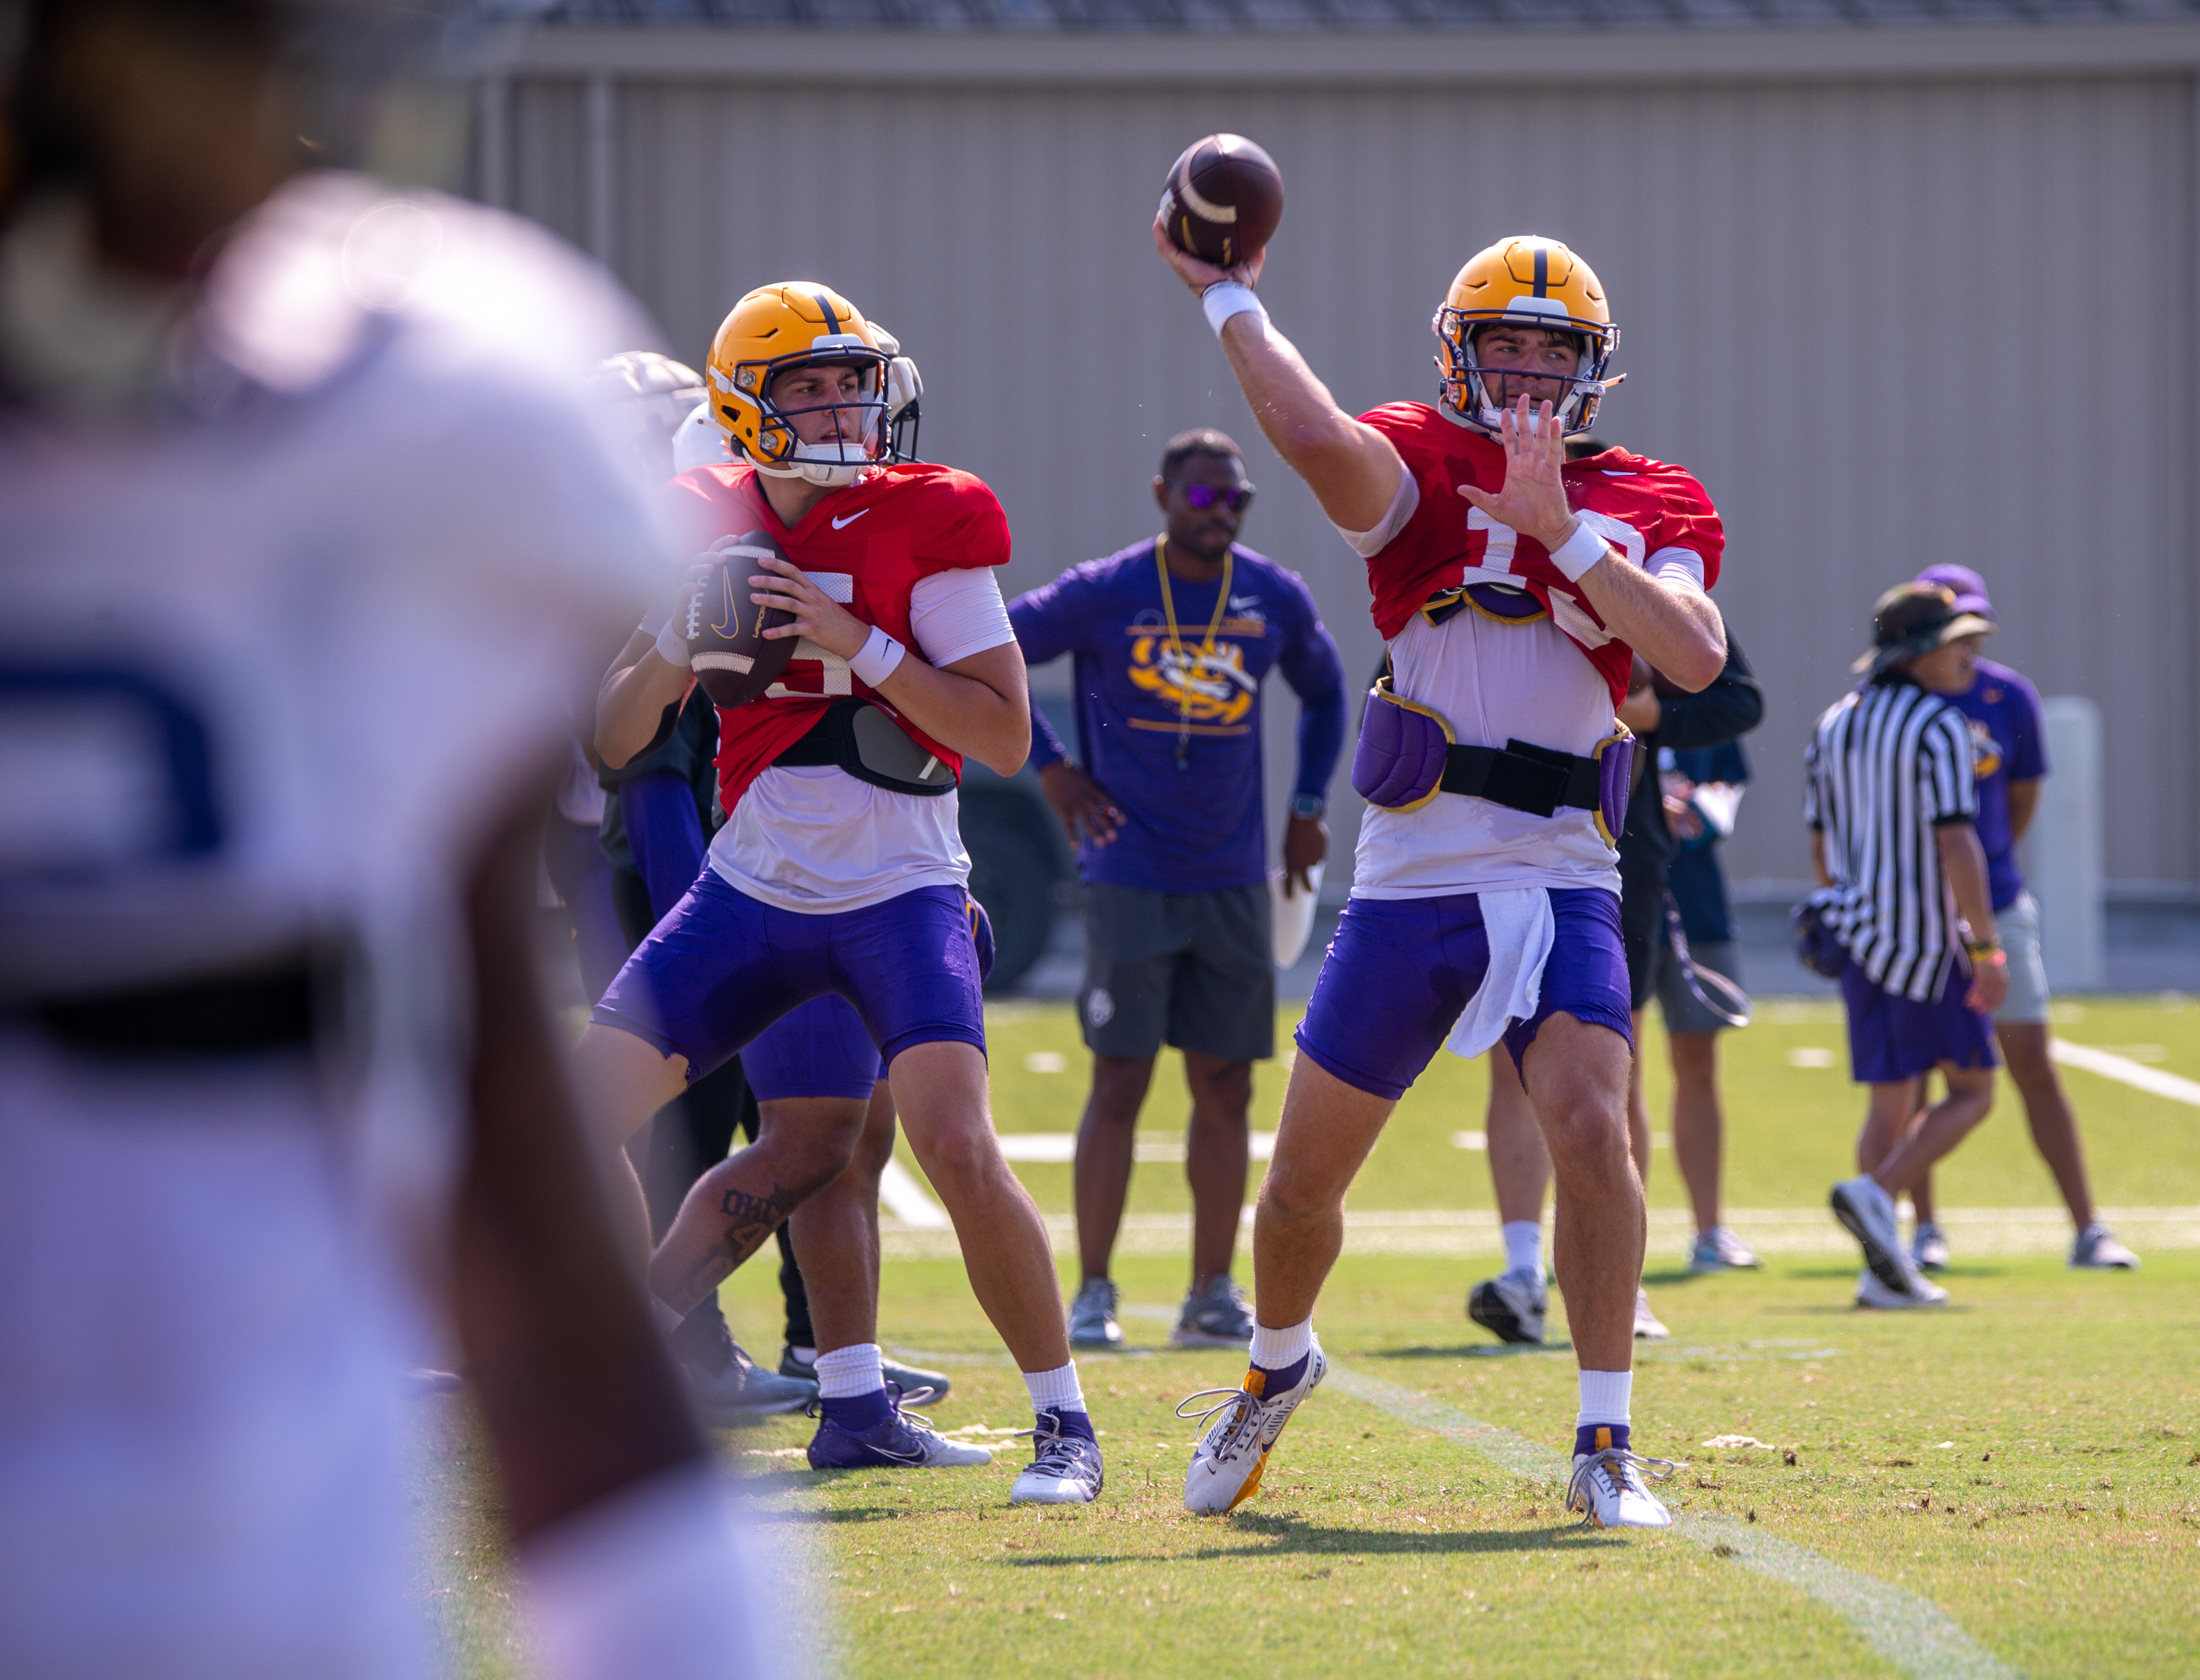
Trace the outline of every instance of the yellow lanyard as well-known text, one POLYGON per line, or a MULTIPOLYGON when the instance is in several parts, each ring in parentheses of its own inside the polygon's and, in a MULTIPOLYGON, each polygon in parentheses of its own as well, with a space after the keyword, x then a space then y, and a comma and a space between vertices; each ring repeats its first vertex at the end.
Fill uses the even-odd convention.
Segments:
MULTIPOLYGON (((1180 771, 1188 766, 1190 691, 1187 680, 1183 646, 1174 607, 1166 559, 1166 535, 1156 540, 1156 561, 1170 645, 1178 660, 1180 725, 1175 764, 1180 771)), ((1215 640, 1229 597, 1234 557, 1227 548, 1217 600, 1202 645, 1202 652, 1212 655, 1215 650, 1215 640)))

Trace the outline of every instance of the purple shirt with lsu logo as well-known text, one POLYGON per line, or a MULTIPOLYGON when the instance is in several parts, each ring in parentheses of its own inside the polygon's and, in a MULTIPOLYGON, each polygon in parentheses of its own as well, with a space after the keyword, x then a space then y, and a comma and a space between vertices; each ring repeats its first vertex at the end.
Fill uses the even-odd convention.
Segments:
POLYGON ((2036 688, 2017 671, 1981 657, 1971 689, 1951 700, 1968 717, 1973 741, 1977 803, 1976 829, 1988 863, 1992 908, 1998 912, 2013 904, 2024 890, 2010 814, 2009 783, 2034 780, 2048 774, 2041 703, 2036 688))

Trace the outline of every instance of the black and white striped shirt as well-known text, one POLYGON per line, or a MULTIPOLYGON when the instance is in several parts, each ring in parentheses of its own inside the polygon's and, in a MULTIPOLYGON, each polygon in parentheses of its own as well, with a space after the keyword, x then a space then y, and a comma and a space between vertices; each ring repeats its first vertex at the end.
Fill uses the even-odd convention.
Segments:
POLYGON ((1805 818, 1823 836, 1825 864, 1836 886, 1815 896, 1824 918, 1868 977, 1889 992, 1923 1002, 1935 998, 1956 941, 1957 917, 1940 865, 1936 828, 1976 819, 1973 750, 1968 724, 1957 706, 1911 682, 1873 683, 1843 698, 1821 716, 1806 754, 1805 818))

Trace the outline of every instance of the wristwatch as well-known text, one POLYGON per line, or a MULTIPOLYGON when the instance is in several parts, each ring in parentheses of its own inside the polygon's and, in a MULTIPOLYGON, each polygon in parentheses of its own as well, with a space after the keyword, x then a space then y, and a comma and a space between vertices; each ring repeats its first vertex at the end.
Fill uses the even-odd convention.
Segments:
POLYGON ((1301 793, 1295 795, 1291 801, 1289 810, 1292 817, 1308 820, 1319 820, 1326 812, 1326 801, 1319 795, 1301 793))

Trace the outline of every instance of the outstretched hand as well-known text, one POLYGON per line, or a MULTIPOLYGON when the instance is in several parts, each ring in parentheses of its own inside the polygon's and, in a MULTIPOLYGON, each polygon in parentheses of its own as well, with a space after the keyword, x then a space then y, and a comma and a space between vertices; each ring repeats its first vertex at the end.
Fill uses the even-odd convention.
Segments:
POLYGON ((1553 552, 1573 534, 1577 519, 1567 500, 1561 474, 1566 458, 1563 431, 1548 400, 1535 409, 1524 394, 1515 405, 1502 411, 1499 430, 1506 457, 1506 476, 1501 489, 1494 494, 1471 486, 1458 486, 1458 493, 1495 522, 1532 539, 1553 552))
POLYGON ((1203 293, 1208 287, 1223 281, 1234 281, 1250 287, 1256 286, 1266 255, 1265 247, 1246 261, 1226 269, 1218 267, 1178 248, 1167 236, 1165 213, 1158 210, 1153 225, 1153 235, 1157 252, 1195 294, 1203 293))

